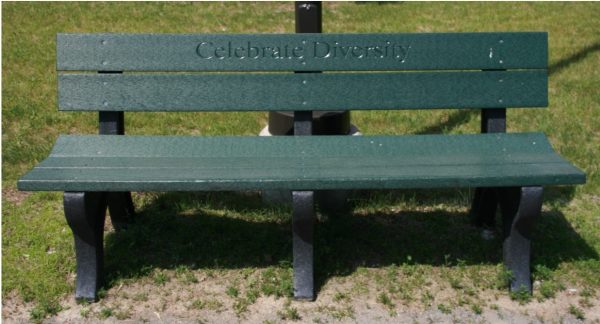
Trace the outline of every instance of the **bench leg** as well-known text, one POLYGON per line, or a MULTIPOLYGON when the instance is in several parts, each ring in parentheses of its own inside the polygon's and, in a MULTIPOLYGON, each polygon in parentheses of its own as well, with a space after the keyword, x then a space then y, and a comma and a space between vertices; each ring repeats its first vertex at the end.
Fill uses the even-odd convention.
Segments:
POLYGON ((496 188, 476 188, 472 203, 470 214, 472 222, 477 226, 490 228, 494 228, 495 224, 495 216, 498 203, 497 192, 496 188))
POLYGON ((294 282, 294 299, 314 300, 313 254, 313 234, 315 217, 314 206, 314 196, 312 191, 292 191, 293 203, 292 227, 293 235, 293 260, 294 282))
POLYGON ((531 236, 538 219, 541 213, 543 188, 536 185, 536 187, 527 187, 505 188, 501 189, 500 200, 503 222, 504 243, 503 244, 503 257, 505 266, 511 271, 512 275, 510 290, 513 292, 524 290, 531 292, 532 288, 530 269, 531 245, 531 236))
POLYGON ((133 203, 130 192, 108 192, 107 195, 107 202, 111 220, 112 224, 116 231, 122 230, 127 228, 127 226, 133 223, 135 219, 135 211, 133 203))
POLYGON ((77 301, 97 301, 97 291, 102 281, 103 259, 103 232, 106 206, 105 193, 97 192, 64 192, 64 208, 67 221, 74 234, 76 257, 76 288, 75 297, 77 301))

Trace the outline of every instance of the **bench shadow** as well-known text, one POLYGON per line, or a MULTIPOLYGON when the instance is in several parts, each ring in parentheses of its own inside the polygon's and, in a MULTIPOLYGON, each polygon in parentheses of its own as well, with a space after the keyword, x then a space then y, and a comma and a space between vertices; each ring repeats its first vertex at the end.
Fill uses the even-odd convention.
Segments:
MULTIPOLYGON (((283 206, 276 210, 263 206, 259 194, 243 194, 232 192, 216 193, 168 193, 159 195, 138 212, 138 221, 126 231, 111 233, 106 236, 105 263, 107 288, 119 280, 148 275, 155 269, 173 269, 184 265, 192 269, 234 269, 246 267, 291 266, 292 257, 291 211, 283 206), (187 208, 195 200, 200 208, 187 208)), ((382 267, 405 262, 410 259, 413 263, 448 267, 448 260, 460 260, 464 264, 500 264, 502 259, 500 235, 491 240, 482 240, 478 228, 470 225, 467 214, 428 207, 423 210, 393 210, 383 207, 373 212, 363 213, 355 212, 321 221, 315 227, 315 287, 317 291, 330 277, 350 275, 359 267, 382 267)), ((561 212, 554 209, 544 213, 534 237, 533 265, 540 264, 555 270, 562 261, 598 258, 598 254, 574 230, 561 212)), ((380 194, 376 192, 365 192, 358 195, 358 200, 380 194)), ((424 207, 436 205, 424 203, 424 207)))
POLYGON ((433 134, 440 133, 451 130, 461 125, 469 122, 473 118, 474 118, 480 114, 480 109, 461 109, 450 114, 446 120, 442 122, 435 124, 427 126, 416 132, 414 134, 420 135, 425 134, 433 134))
MULTIPOLYGON (((382 267, 407 263, 437 266, 479 265, 502 264, 502 238, 500 217, 497 217, 495 238, 488 240, 482 239, 481 229, 471 224, 468 213, 449 211, 443 207, 447 198, 441 196, 436 199, 436 203, 426 203, 414 210, 391 210, 386 208, 373 212, 329 219, 326 223, 320 224, 316 234, 315 249, 324 249, 315 253, 316 286, 321 287, 331 276, 343 276, 351 274, 359 267, 382 267)), ((600 256, 574 229, 560 210, 552 208, 543 212, 533 236, 532 268, 539 265, 555 271, 564 261, 587 260, 599 260, 600 256)), ((394 192, 390 194, 404 196, 405 192, 394 192)), ((416 201, 421 201, 421 193, 416 193, 416 201)), ((367 197, 373 193, 366 192, 367 197)))
POLYGON ((548 75, 550 76, 561 71, 566 68, 572 64, 576 63, 584 59, 589 55, 594 53, 600 51, 600 41, 599 41, 589 46, 585 47, 574 54, 565 58, 561 59, 558 61, 552 64, 548 67, 548 75))

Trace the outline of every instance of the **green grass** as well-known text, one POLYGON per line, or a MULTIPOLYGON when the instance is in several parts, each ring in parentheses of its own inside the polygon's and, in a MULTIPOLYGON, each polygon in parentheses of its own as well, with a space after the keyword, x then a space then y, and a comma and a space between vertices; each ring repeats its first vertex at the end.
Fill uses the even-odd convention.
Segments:
POLYGON ((584 320, 585 319, 585 315, 584 311, 576 306, 572 305, 570 305, 569 308, 569 313, 574 316, 578 319, 580 320, 584 320))
MULTIPOLYGON (((16 193, 16 179, 46 156, 59 133, 97 133, 97 114, 57 112, 56 105, 55 39, 56 32, 223 32, 294 32, 292 3, 2 3, 2 130, 2 248, 2 294, 14 293, 35 305, 31 318, 36 321, 61 310, 60 299, 73 293, 74 254, 71 235, 63 215, 60 193, 36 193, 26 196, 16 193)), ((600 5, 596 3, 394 3, 388 4, 324 3, 324 32, 548 31, 549 35, 549 110, 515 109, 508 113, 508 131, 544 131, 558 152, 588 173, 586 186, 547 189, 543 215, 534 237, 533 275, 542 282, 533 295, 549 300, 567 284, 588 288, 592 292, 600 289, 600 149, 600 35, 600 5)), ((501 240, 482 241, 477 230, 468 226, 467 212, 471 191, 458 190, 362 192, 352 198, 353 213, 340 218, 333 217, 316 227, 316 282, 321 285, 331 278, 348 277, 353 284, 353 299, 375 291, 374 301, 389 305, 422 303, 434 305, 445 312, 466 304, 477 313, 485 306, 476 298, 482 290, 507 295, 505 285, 498 285, 507 275, 499 265, 501 258, 501 240), (434 284, 455 292, 456 299, 442 301, 429 291, 434 284)), ((160 286, 175 280, 186 286, 197 283, 199 275, 209 276, 225 269, 234 269, 238 274, 229 294, 232 306, 241 313, 260 296, 288 297, 291 293, 291 243, 289 209, 262 206, 258 195, 247 193, 148 194, 134 195, 140 221, 128 232, 106 234, 106 288, 146 279, 160 286)), ((125 115, 128 134, 256 134, 266 123, 266 113, 138 113, 125 115)), ((435 133, 470 133, 478 131, 479 115, 477 111, 438 110, 434 111, 353 111, 352 121, 366 134, 435 133)), ((192 307, 222 310, 226 305, 217 299, 198 299, 192 307)), ((289 304, 280 313, 281 318, 294 320, 303 316, 289 304)), ((129 317, 106 310, 94 313, 96 317, 129 317)), ((577 317, 584 311, 573 306, 572 314, 577 317)), ((146 300, 153 297, 139 294, 134 299, 146 300)), ((337 302, 343 304, 345 292, 340 292, 337 302)))
POLYGON ((286 302, 283 309, 277 312, 281 320, 287 320, 296 321, 301 319, 301 317, 298 311, 298 309, 292 306, 290 300, 286 300, 286 302))

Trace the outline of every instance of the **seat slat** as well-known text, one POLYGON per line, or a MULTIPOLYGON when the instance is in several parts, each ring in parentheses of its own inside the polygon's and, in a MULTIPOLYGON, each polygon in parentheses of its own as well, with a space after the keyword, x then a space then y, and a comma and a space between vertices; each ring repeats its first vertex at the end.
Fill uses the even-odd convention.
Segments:
MULTIPOLYGON (((43 162, 37 167, 50 169, 71 168, 82 168, 143 169, 160 169, 193 168, 200 164, 213 169, 240 168, 260 168, 264 163, 264 159, 258 159, 254 157, 237 157, 233 158, 219 157, 189 157, 185 158, 175 157, 54 157, 43 162)), ((444 165, 468 165, 484 164, 489 165, 500 164, 555 163, 563 161, 556 155, 545 161, 540 161, 537 155, 519 153, 505 156, 458 155, 444 157, 444 165)), ((428 156, 394 156, 388 157, 384 160, 375 160, 371 157, 358 157, 352 157, 353 163, 357 163, 365 167, 385 167, 391 165, 415 166, 442 165, 428 156)), ((320 167, 326 165, 339 165, 346 161, 349 157, 321 157, 318 165, 305 167, 320 167)), ((273 164, 288 165, 294 165, 297 161, 298 157, 268 157, 273 164)))
POLYGON ((584 183, 586 175, 554 153, 543 133, 525 134, 439 135, 354 137, 334 136, 290 137, 233 137, 77 136, 64 136, 59 139, 49 158, 20 180, 17 185, 23 190, 99 191, 137 191, 275 189, 309 190, 328 189, 411 188, 473 186, 513 186, 584 183), (146 146, 147 142, 154 142, 154 147, 146 146))
POLYGON ((102 135, 60 135, 51 152, 50 157, 102 158, 111 157, 119 158, 134 157, 194 158, 198 157, 211 158, 254 158, 258 156, 272 158, 297 158, 301 154, 307 156, 334 157, 377 156, 388 158, 393 157, 425 157, 478 155, 482 157, 491 156, 514 156, 521 152, 527 154, 543 154, 553 151, 545 136, 540 133, 496 133, 492 134, 434 135, 368 136, 323 136, 301 137, 286 136, 268 137, 244 136, 148 136, 132 135, 124 136, 102 135))
POLYGON ((252 111, 273 110, 286 111, 309 110, 457 108, 536 107, 547 106, 547 74, 545 70, 531 71, 438 72, 293 74, 295 73, 238 74, 59 74, 59 109, 66 110, 141 111, 252 111))
POLYGON ((57 70, 128 71, 263 71, 302 70, 306 71, 325 70, 401 70, 514 69, 545 69, 547 65, 547 33, 542 32, 506 33, 432 33, 408 34, 207 34, 57 34, 57 70))
POLYGON ((583 176, 575 173, 576 169, 569 165, 554 163, 512 164, 500 165, 480 165, 408 167, 403 166, 378 168, 350 167, 342 172, 339 167, 310 169, 316 171, 305 176, 292 177, 290 173, 294 166, 263 163, 264 168, 252 169, 238 169, 232 168, 216 173, 214 169, 205 168, 157 169, 117 170, 113 169, 36 169, 29 175, 40 179, 32 180, 25 178, 20 181, 20 189, 30 191, 40 190, 48 191, 191 191, 284 189, 295 190, 345 189, 385 189, 451 187, 482 187, 551 185, 584 183, 583 176))

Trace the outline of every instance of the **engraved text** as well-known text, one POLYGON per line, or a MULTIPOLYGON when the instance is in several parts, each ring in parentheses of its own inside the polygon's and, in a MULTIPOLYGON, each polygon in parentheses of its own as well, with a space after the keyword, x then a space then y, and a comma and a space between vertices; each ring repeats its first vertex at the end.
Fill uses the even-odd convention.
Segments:
POLYGON ((196 50, 196 54, 203 59, 296 59, 302 61, 308 59, 394 59, 403 62, 407 59, 411 45, 405 45, 389 42, 384 42, 377 44, 360 46, 344 44, 337 42, 314 41, 309 43, 305 42, 301 44, 289 44, 278 46, 272 46, 256 45, 251 42, 237 43, 230 42, 219 44, 211 42, 202 42, 197 45, 196 50))

